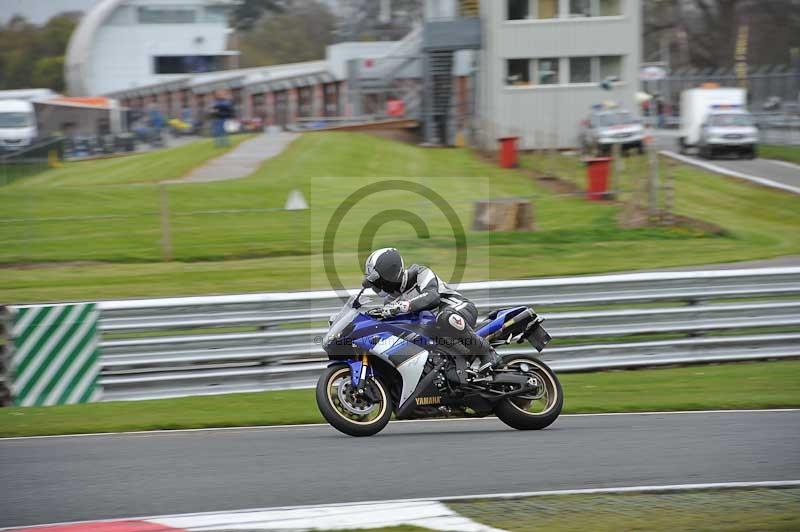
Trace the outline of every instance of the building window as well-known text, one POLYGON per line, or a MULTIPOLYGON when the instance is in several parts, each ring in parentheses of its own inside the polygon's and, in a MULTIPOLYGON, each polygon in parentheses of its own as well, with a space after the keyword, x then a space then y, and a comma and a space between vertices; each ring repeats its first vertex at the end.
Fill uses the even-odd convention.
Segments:
POLYGON ((226 6, 207 6, 205 9, 204 22, 209 23, 227 23, 230 9, 226 6))
POLYGON ((521 20, 529 18, 530 14, 530 9, 529 0, 507 0, 507 20, 521 20))
POLYGON ((549 19, 558 18, 559 14, 559 0, 538 0, 537 5, 537 19, 549 19))
POLYGON ((506 83, 509 85, 525 85, 529 84, 531 79, 530 74, 530 59, 509 59, 507 62, 507 72, 506 83))
POLYGON ((590 17, 617 16, 622 14, 620 0, 569 0, 569 13, 570 17, 590 17))
POLYGON ((613 77, 618 79, 616 80, 622 80, 622 56, 601 56, 599 59, 599 66, 600 80, 605 80, 606 78, 613 77))
POLYGON ((570 83, 574 84, 583 83, 592 83, 592 57, 574 57, 569 60, 570 68, 570 83))
POLYGON ((147 7, 138 7, 138 19, 140 24, 183 24, 196 22, 196 10, 193 8, 169 8, 147 7))
POLYGON ((219 71, 225 69, 226 56, 154 56, 154 74, 177 74, 198 73, 219 71))
POLYGON ((543 85, 553 85, 559 83, 559 58, 542 58, 537 60, 537 76, 538 84, 543 85))
POLYGON ((598 16, 618 16, 622 14, 621 0, 598 0, 598 16))
POLYGON ((572 17, 588 17, 592 16, 591 10, 592 4, 592 0, 570 0, 569 10, 569 15, 572 17))

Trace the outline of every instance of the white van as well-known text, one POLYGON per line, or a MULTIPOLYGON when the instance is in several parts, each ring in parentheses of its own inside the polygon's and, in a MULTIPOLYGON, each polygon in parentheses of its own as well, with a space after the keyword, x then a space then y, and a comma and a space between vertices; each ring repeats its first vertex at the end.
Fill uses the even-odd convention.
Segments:
POLYGON ((719 154, 733 152, 750 158, 756 158, 759 139, 758 131, 753 118, 746 109, 746 90, 738 88, 724 88, 711 87, 686 90, 681 94, 681 135, 678 142, 682 154, 695 147, 701 157, 712 158, 719 154))
POLYGON ((34 143, 38 136, 38 131, 34 106, 32 102, 21 100, 0 100, 0 151, 14 151, 28 146, 34 143))

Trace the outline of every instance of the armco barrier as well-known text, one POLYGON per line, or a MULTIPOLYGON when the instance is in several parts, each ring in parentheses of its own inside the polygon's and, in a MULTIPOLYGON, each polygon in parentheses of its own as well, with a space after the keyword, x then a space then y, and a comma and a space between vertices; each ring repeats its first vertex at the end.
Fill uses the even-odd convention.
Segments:
MULTIPOLYGON (((485 312, 494 308, 530 304, 546 318, 546 327, 556 340, 540 355, 559 371, 578 371, 672 364, 791 357, 800 356, 800 268, 771 268, 763 269, 627 274, 461 284, 459 288, 485 312)), ((101 384, 103 400, 144 399, 312 386, 326 359, 318 340, 325 331, 327 318, 342 305, 334 292, 317 291, 99 302, 101 384)), ((20 398, 17 391, 16 404, 35 404, 51 402, 53 396, 20 398)), ((12 315, 44 307, 38 306, 10 307, 12 315)), ((528 345, 511 345, 505 349, 517 352, 534 352, 528 345)))

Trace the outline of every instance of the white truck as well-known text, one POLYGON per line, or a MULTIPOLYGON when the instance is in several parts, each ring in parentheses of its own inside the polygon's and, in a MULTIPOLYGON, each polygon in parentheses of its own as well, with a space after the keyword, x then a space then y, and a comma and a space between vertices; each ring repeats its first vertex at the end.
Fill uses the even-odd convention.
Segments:
POLYGON ((8 99, 10 100, 0 100, 0 152, 15 151, 26 147, 34 143, 38 136, 38 130, 35 109, 33 103, 23 100, 8 99))
POLYGON ((752 159, 756 157, 759 138, 758 131, 753 118, 746 108, 746 90, 738 88, 703 87, 684 91, 681 96, 679 149, 684 154, 695 148, 701 157, 712 159, 717 155, 725 153, 732 153, 752 159))

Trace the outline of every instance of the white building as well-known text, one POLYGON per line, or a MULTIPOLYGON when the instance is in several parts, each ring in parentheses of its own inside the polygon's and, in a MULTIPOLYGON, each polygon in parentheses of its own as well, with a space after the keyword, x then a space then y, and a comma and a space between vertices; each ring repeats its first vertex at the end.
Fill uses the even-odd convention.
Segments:
POLYGON ((65 75, 69 93, 74 96, 103 94, 168 81, 194 73, 219 71, 234 67, 238 52, 227 50, 230 32, 227 21, 232 2, 228 0, 102 0, 83 17, 70 42, 66 53, 65 75))
POLYGON ((479 128, 485 145, 491 145, 499 136, 521 136, 522 148, 550 146, 568 147, 576 146, 580 122, 587 117, 593 105, 612 100, 634 112, 640 62, 641 2, 637 0, 485 0, 480 3, 483 45, 480 62, 479 128), (617 79, 610 91, 600 89, 600 82, 609 76, 617 79))

